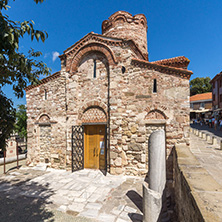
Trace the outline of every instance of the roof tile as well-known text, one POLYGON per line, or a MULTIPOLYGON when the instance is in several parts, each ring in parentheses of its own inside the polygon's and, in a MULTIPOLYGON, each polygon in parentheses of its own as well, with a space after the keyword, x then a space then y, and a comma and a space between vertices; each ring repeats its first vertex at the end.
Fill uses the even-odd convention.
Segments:
POLYGON ((190 101, 194 101, 205 100, 210 100, 211 99, 212 101, 212 92, 208 92, 208 93, 197 94, 190 97, 190 101))

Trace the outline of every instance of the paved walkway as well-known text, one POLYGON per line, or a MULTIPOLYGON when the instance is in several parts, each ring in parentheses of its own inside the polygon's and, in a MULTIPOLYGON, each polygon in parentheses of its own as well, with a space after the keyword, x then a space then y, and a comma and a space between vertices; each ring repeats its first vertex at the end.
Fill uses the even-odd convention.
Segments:
MULTIPOLYGON (((27 167, 23 166, 18 170, 15 169, 10 171, 5 175, 0 175, 0 203, 1 207, 0 214, 0 222, 32 222, 47 221, 64 222, 68 221, 85 222, 99 221, 103 222, 120 222, 131 221, 135 222, 142 221, 142 185, 143 179, 138 177, 115 176, 111 175, 104 176, 99 170, 90 170, 86 169, 73 173, 61 170, 46 169, 43 167, 27 167)), ((208 144, 207 142, 191 133, 191 152, 195 155, 202 165, 213 177, 222 186, 222 152, 218 146, 208 144)))
POLYGON ((130 177, 109 175, 105 176, 98 170, 90 170, 86 169, 73 173, 61 170, 48 170, 44 171, 44 167, 35 167, 33 168, 23 167, 18 170, 14 170, 5 175, 0 175, 0 205, 1 203, 0 218, 0 222, 21 221, 28 221, 32 222, 47 221, 101 221, 107 222, 142 221, 142 185, 143 179, 138 177, 130 177))
POLYGON ((200 138, 192 133, 191 134, 191 145, 190 147, 191 151, 199 161, 202 166, 206 169, 219 184, 222 185, 222 149, 221 151, 219 145, 214 145, 207 143, 207 141, 201 138, 200 138))

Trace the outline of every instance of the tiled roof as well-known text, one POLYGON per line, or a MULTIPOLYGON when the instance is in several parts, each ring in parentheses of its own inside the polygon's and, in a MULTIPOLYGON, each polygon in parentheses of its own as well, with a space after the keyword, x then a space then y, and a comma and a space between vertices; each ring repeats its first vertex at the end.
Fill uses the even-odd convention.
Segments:
POLYGON ((205 100, 212 100, 212 92, 208 92, 208 93, 197 94, 190 97, 190 101, 194 101, 205 100))
POLYGON ((173 67, 168 66, 164 65, 157 64, 152 62, 147 62, 149 61, 133 58, 132 60, 132 64, 137 65, 141 67, 149 67, 151 69, 155 70, 169 74, 174 74, 179 75, 184 78, 189 79, 193 72, 186 69, 173 67))
POLYGON ((166 59, 156 61, 152 62, 151 63, 155 64, 168 66, 173 67, 187 69, 188 64, 189 66, 190 60, 184 56, 180 56, 178 57, 177 57, 166 59))
POLYGON ((26 87, 25 90, 26 91, 27 91, 40 85, 50 81, 53 79, 54 79, 60 76, 60 71, 57 72, 39 81, 39 83, 35 85, 31 85, 26 87))

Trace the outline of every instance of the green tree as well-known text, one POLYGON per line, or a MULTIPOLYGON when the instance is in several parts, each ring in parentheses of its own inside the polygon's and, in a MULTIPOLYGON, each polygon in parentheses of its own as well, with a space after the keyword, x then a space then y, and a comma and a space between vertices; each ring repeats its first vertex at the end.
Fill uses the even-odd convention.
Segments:
MULTIPOLYGON (((7 122, 9 124, 6 131, 4 124, 0 125, 0 129, 1 137, 5 140, 1 140, 1 143, 5 143, 5 141, 9 136, 13 129, 13 124, 10 123, 13 119, 12 116, 14 112, 12 108, 12 101, 6 98, 1 89, 4 85, 9 84, 13 86, 14 93, 18 97, 23 97, 24 93, 23 89, 29 84, 34 84, 38 83, 38 79, 40 74, 47 75, 50 73, 50 70, 44 62, 36 60, 40 56, 43 54, 39 51, 35 51, 31 48, 27 54, 20 52, 19 47, 19 40, 24 37, 25 34, 29 35, 31 39, 44 42, 47 37, 47 33, 44 31, 34 30, 34 24, 33 20, 20 22, 16 21, 12 21, 6 13, 10 7, 8 4, 10 0, 0 0, 0 97, 2 102, 0 104, 0 120, 3 124, 7 122)), ((41 3, 45 0, 33 0, 37 3, 41 3)), ((0 149, 6 145, 1 144, 0 149)))
POLYGON ((210 82, 211 81, 210 77, 198 77, 190 81, 190 94, 191 96, 197 94, 209 92, 213 91, 212 90, 212 86, 210 82))
POLYGON ((19 105, 17 110, 16 113, 16 119, 15 128, 15 132, 17 132, 20 137, 27 137, 27 123, 26 106, 24 105, 19 105))

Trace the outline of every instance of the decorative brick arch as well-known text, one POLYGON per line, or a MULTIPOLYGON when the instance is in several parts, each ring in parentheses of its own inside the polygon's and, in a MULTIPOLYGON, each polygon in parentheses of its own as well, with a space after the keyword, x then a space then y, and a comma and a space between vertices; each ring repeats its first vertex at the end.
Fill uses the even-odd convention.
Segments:
POLYGON ((37 118, 37 121, 34 123, 39 124, 53 124, 58 122, 56 121, 55 121, 50 117, 51 116, 46 113, 44 113, 40 114, 37 118))
POLYGON ((74 56, 72 61, 71 66, 70 72, 73 73, 77 72, 78 68, 80 62, 83 57, 84 56, 89 53, 95 51, 95 52, 99 52, 103 54, 106 58, 108 61, 109 65, 113 65, 117 64, 117 61, 115 56, 113 52, 107 45, 101 43, 93 42, 95 43, 90 43, 80 48, 74 56))
POLYGON ((99 101, 95 100, 91 101, 90 101, 83 105, 81 109, 79 110, 78 115, 78 119, 81 120, 84 113, 91 108, 97 108, 103 111, 106 117, 107 115, 107 106, 103 103, 99 101))
POLYGON ((159 110, 151 110, 145 117, 145 119, 158 119, 165 120, 166 119, 166 115, 162 112, 159 110))
POLYGON ((82 123, 103 123, 107 122, 107 119, 106 114, 103 109, 100 108, 100 107, 94 106, 96 107, 90 107, 86 110, 84 112, 81 119, 82 121, 82 123))
POLYGON ((49 123, 50 122, 50 118, 47 114, 43 114, 39 117, 38 122, 41 123, 49 123))
POLYGON ((168 119, 167 115, 165 114, 167 110, 167 107, 163 106, 158 106, 160 107, 154 106, 150 107, 148 107, 144 110, 147 112, 147 116, 146 114, 145 119, 161 119, 165 120, 168 119))

